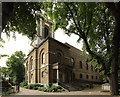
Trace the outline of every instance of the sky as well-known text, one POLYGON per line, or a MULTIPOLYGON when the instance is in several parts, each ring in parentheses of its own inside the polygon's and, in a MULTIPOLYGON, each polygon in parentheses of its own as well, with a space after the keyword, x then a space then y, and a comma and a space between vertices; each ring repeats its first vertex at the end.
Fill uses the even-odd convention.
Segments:
MULTIPOLYGON (((3 40, 4 38, 5 44, 2 45, 5 47, 1 48, 0 46, 0 54, 6 54, 10 56, 16 51, 23 51, 23 53, 25 53, 27 55, 31 49, 30 45, 31 41, 26 37, 28 36, 22 36, 22 34, 18 34, 16 31, 15 35, 16 33, 16 38, 15 40, 12 36, 14 35, 11 33, 10 38, 11 39, 7 38, 6 34, 3 33, 2 36, 3 40)), ((59 29, 57 31, 56 29, 55 35, 55 39, 63 43, 67 42, 68 43, 73 46, 81 50, 82 50, 82 42, 78 43, 77 42, 78 36, 77 36, 73 34, 69 37, 69 36, 64 33, 63 30, 59 29)), ((2 57, 0 60, 0 66, 5 67, 6 67, 6 62, 8 57, 2 57)))

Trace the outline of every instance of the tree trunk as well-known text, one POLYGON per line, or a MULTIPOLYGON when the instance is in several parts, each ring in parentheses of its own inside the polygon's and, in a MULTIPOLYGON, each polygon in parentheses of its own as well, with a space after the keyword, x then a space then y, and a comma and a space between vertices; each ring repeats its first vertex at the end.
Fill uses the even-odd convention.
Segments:
POLYGON ((111 95, 118 95, 119 94, 118 89, 117 78, 116 80, 117 76, 114 74, 113 74, 109 77, 109 81, 110 87, 111 95))
POLYGON ((116 26, 115 24, 115 29, 113 37, 113 41, 112 56, 112 63, 111 61, 112 73, 110 79, 111 94, 114 95, 118 95, 119 94, 118 87, 118 61, 119 51, 120 37, 120 26, 119 28, 120 24, 119 14, 116 18, 115 16, 116 26))

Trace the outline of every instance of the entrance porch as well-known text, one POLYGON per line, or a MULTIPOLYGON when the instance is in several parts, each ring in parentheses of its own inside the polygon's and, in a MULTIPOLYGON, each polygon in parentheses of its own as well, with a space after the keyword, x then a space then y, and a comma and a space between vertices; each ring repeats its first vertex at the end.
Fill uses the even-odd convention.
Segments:
POLYGON ((65 83, 69 83, 72 82, 74 77, 73 78, 72 68, 68 68, 70 67, 63 64, 56 63, 52 65, 53 75, 52 73, 53 79, 53 84, 65 83))

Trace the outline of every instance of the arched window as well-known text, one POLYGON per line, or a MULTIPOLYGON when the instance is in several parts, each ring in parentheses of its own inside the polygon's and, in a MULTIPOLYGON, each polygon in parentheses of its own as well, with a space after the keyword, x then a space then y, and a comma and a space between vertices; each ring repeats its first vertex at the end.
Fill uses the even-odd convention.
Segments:
POLYGON ((26 62, 26 71, 30 70, 29 69, 28 66, 28 62, 26 62))
POLYGON ((75 63, 73 58, 71 58, 71 64, 73 67, 75 63))
POLYGON ((97 75, 96 77, 96 81, 98 79, 97 75))
POLYGON ((86 62, 86 70, 88 70, 88 64, 86 62))
POLYGON ((93 66, 91 64, 91 71, 93 71, 93 66))
POLYGON ((58 63, 61 63, 61 54, 59 52, 57 55, 57 59, 58 63))
POLYGON ((80 74, 80 78, 82 78, 82 74, 80 74))
POLYGON ((42 64, 45 64, 45 55, 46 54, 42 53, 42 64))
POLYGON ((90 76, 86 75, 86 79, 89 79, 89 77, 90 76))
POLYGON ((44 33, 44 37, 45 39, 48 35, 48 30, 45 26, 44 33))
POLYGON ((82 69, 82 61, 80 61, 79 66, 80 64, 80 69, 82 69))
POLYGON ((42 78, 45 78, 45 71, 43 71, 42 74, 42 78))
POLYGON ((33 59, 31 59, 31 69, 33 69, 33 59))
POLYGON ((33 83, 33 74, 31 74, 31 83, 33 83))
POLYGON ((91 79, 93 79, 93 75, 92 74, 91 79))

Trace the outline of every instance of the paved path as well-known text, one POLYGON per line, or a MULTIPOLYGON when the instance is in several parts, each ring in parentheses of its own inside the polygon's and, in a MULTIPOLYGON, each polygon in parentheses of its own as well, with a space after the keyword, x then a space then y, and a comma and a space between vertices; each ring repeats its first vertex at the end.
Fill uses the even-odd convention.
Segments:
POLYGON ((36 90, 32 90, 28 89, 20 88, 20 92, 15 94, 11 94, 14 95, 109 95, 109 93, 103 92, 101 92, 100 88, 92 89, 87 89, 80 91, 75 91, 67 92, 57 93, 53 92, 55 93, 51 92, 44 92, 36 90))

